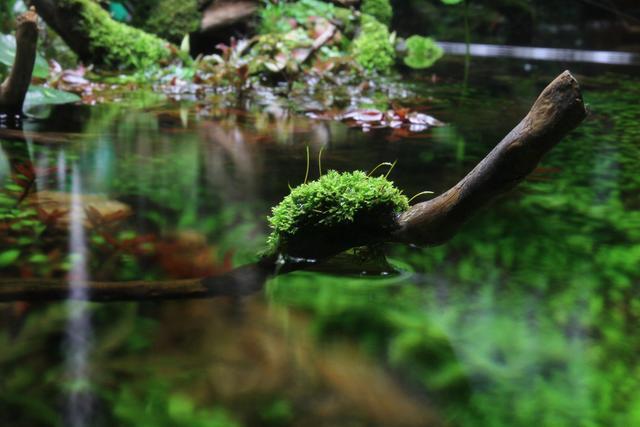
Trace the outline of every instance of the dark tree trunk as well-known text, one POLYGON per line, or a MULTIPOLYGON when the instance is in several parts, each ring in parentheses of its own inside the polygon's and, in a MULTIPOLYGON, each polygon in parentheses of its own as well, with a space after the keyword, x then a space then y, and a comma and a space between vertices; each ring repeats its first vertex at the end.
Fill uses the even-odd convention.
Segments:
POLYGON ((37 22, 38 16, 33 9, 17 17, 16 40, 16 54, 13 66, 9 75, 5 81, 0 86, 0 113, 21 114, 26 94, 31 81, 32 74, 35 62, 38 33, 37 28, 37 22))

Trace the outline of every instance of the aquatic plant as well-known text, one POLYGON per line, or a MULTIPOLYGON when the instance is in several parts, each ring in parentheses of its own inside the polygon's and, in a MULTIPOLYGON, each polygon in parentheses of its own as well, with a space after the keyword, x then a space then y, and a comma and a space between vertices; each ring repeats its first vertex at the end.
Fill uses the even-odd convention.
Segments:
POLYGON ((361 9, 363 13, 370 15, 377 19, 380 22, 388 26, 390 25, 393 15, 393 10, 389 0, 364 0, 361 9))
POLYGON ((387 73, 395 62, 395 49, 392 42, 392 38, 387 27, 372 16, 366 14, 362 16, 362 23, 360 35, 355 40, 353 44, 353 55, 358 64, 369 71, 375 71, 383 73, 387 73))
POLYGON ((437 45, 432 38, 415 35, 410 37, 406 41, 406 45, 408 54, 404 59, 404 63, 408 66, 415 69, 420 69, 429 68, 443 56, 443 51, 441 47, 437 45))
POLYGON ((361 171, 347 172, 339 172, 331 170, 317 180, 303 184, 291 190, 281 203, 274 207, 268 220, 273 231, 268 238, 268 248, 272 251, 286 251, 292 240, 301 236, 333 231, 337 229, 356 227, 357 220, 366 217, 369 223, 376 223, 383 228, 388 219, 409 208, 407 197, 384 176, 372 177, 361 171))

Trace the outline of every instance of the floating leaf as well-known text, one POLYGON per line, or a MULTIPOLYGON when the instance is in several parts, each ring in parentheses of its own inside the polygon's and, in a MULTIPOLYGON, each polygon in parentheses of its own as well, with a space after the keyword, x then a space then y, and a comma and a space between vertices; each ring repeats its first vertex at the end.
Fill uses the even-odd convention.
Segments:
MULTIPOLYGON (((16 41, 14 35, 0 35, 0 63, 7 65, 9 68, 13 65, 16 49, 16 41)), ((47 78, 49 73, 49 67, 46 60, 40 55, 36 53, 36 59, 33 74, 34 77, 43 78, 47 78)))

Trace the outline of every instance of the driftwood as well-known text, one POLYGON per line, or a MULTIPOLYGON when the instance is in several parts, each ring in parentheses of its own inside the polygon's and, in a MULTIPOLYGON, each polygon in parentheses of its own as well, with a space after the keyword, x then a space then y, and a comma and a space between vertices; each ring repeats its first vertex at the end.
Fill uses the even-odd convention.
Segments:
MULTIPOLYGON (((569 72, 565 71, 544 89, 525 118, 466 176, 452 188, 440 196, 426 202, 415 205, 397 218, 392 232, 381 230, 365 239, 362 234, 357 234, 357 240, 330 243, 325 247, 318 249, 323 256, 334 255, 349 248, 382 241, 429 245, 441 244, 450 239, 468 218, 499 195, 513 188, 533 171, 543 156, 587 116, 578 84, 569 72)), ((265 258, 258 263, 241 267, 221 276, 175 282, 148 282, 86 283, 86 299, 97 301, 196 298, 220 296, 243 296, 259 291, 269 276, 305 267, 304 265, 276 266, 275 258, 265 258)), ((24 281, 17 279, 0 281, 0 301, 31 300, 59 300, 69 298, 69 281, 24 281)), ((313 245, 321 245, 320 240, 315 240, 313 245)))
POLYGON ((394 234, 391 240, 421 245, 434 245, 443 243, 450 239, 470 216, 497 196, 512 189, 534 170, 541 158, 567 134, 582 122, 587 115, 578 83, 569 71, 565 71, 544 89, 525 118, 466 176, 452 188, 440 196, 428 201, 413 206, 398 219, 399 228, 394 234))
POLYGON ((0 113, 21 114, 26 94, 30 84, 36 56, 37 39, 38 39, 37 21, 38 17, 34 8, 19 16, 16 21, 17 25, 16 30, 16 54, 13 66, 9 75, 0 87, 0 113))

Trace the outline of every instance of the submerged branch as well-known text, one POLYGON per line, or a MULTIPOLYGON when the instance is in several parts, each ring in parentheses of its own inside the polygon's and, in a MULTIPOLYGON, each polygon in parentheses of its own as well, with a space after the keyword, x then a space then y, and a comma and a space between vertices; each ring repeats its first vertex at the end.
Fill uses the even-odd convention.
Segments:
POLYGON ((5 113, 18 114, 22 113, 22 109, 26 94, 30 84, 36 56, 36 49, 38 36, 37 25, 38 16, 33 8, 19 16, 16 20, 17 25, 16 32, 16 53, 13 66, 9 75, 0 87, 0 113, 5 113))
POLYGON ((268 277, 274 273, 271 267, 262 263, 256 263, 240 267, 220 276, 180 280, 150 281, 100 282, 91 281, 77 284, 79 288, 86 292, 70 292, 70 281, 66 279, 0 279, 0 302, 25 301, 61 301, 71 299, 83 294, 82 300, 98 302, 121 301, 139 301, 185 299, 211 298, 223 296, 238 297, 250 295, 260 291, 263 287, 268 277))

